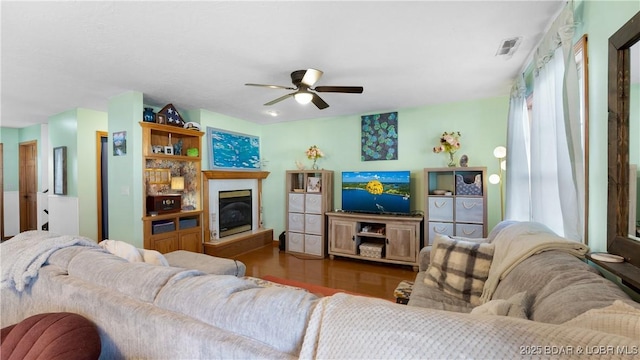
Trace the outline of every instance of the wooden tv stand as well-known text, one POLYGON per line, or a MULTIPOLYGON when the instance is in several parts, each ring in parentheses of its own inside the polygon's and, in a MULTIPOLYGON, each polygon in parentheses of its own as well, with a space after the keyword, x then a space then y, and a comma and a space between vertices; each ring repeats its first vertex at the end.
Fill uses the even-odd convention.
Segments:
POLYGON ((387 263, 406 265, 412 266, 414 271, 418 271, 419 259, 419 252, 421 248, 421 233, 423 217, 419 216, 386 215, 380 214, 366 214, 342 212, 328 212, 329 234, 329 252, 331 260, 338 256, 387 263))

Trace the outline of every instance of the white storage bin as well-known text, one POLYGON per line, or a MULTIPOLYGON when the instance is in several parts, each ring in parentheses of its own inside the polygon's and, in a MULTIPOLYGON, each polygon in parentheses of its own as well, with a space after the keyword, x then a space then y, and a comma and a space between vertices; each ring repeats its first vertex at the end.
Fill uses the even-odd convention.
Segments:
POLYGON ((322 237, 318 235, 305 235, 305 243, 304 247, 305 253, 313 255, 322 256, 322 237))
POLYGON ((453 198, 449 197, 435 197, 431 196, 433 197, 429 197, 429 212, 428 216, 430 221, 453 221, 453 198))
POLYGON ((429 244, 433 244, 433 241, 436 235, 439 234, 449 236, 454 236, 454 230, 453 223, 431 222, 429 222, 429 236, 428 240, 429 244))
POLYGON ((305 232, 307 233, 321 235, 322 233, 322 215, 309 214, 305 214, 304 219, 305 217, 305 232))
POLYGON ((456 222, 483 223, 483 198, 460 197, 456 197, 456 216, 455 218, 456 222))
POLYGON ((322 212, 322 195, 318 194, 306 194, 305 197, 305 212, 308 213, 321 214, 322 212))
POLYGON ((289 211, 292 212, 304 212, 304 194, 300 194, 290 193, 288 198, 289 200, 289 211))
POLYGON ((483 225, 479 224, 462 224, 458 223, 456 226, 456 230, 455 235, 457 236, 471 238, 483 238, 483 225))
POLYGON ((289 213, 289 219, 288 230, 291 231, 304 232, 305 221, 304 214, 298 213, 289 213))
POLYGON ((299 252, 304 252, 304 235, 300 233, 297 233, 289 231, 287 234, 287 249, 288 251, 299 252))

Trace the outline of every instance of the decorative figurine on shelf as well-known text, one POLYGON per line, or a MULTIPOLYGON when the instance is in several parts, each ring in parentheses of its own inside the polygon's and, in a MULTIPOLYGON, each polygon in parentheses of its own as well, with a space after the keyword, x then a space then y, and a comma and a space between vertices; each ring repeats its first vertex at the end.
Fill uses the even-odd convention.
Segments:
POLYGON ((312 169, 316 170, 318 169, 317 160, 318 159, 324 156, 324 153, 315 145, 314 145, 310 147, 309 148, 305 153, 308 159, 313 160, 313 162, 312 169))
POLYGON ((188 148, 187 151, 186 155, 188 156, 195 157, 199 156, 199 150, 196 148, 188 148))
POLYGON ((462 155, 459 162, 460 162, 460 167, 467 167, 468 165, 468 157, 465 153, 464 155, 462 155))
POLYGON ((182 155, 182 151, 183 143, 182 139, 178 140, 173 146, 174 150, 174 155, 182 155))
POLYGON ((144 108, 143 117, 143 121, 146 122, 156 122, 155 117, 156 114, 155 113, 152 108, 148 107, 146 108, 144 108))
POLYGON ((296 159, 295 163, 298 170, 304 170, 305 168, 305 166, 301 161, 297 160, 296 159))
POLYGON ((446 152, 449 156, 449 160, 447 165, 450 167, 454 167, 457 165, 454 156, 455 152, 460 149, 461 145, 459 139, 462 133, 458 132, 444 132, 440 138, 440 145, 433 148, 434 153, 446 152))

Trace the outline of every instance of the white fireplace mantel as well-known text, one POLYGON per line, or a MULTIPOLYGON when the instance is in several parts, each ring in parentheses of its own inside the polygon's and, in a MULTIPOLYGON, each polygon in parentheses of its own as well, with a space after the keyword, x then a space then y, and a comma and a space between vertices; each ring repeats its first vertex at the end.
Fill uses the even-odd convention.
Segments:
POLYGON ((217 205, 213 206, 212 204, 218 204, 218 191, 250 189, 252 190, 253 225, 252 232, 262 229, 262 203, 261 199, 262 189, 262 180, 268 176, 270 172, 262 171, 237 171, 210 170, 202 172, 206 181, 203 185, 203 208, 205 216, 204 227, 204 242, 215 242, 219 240, 218 217, 217 205))

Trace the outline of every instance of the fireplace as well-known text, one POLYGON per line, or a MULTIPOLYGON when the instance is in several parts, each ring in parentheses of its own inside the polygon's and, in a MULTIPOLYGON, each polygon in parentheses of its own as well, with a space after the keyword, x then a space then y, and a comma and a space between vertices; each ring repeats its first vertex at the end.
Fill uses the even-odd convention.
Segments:
POLYGON ((253 216, 252 201, 252 189, 237 190, 218 191, 219 233, 221 238, 227 236, 243 232, 252 230, 252 220, 253 216))

